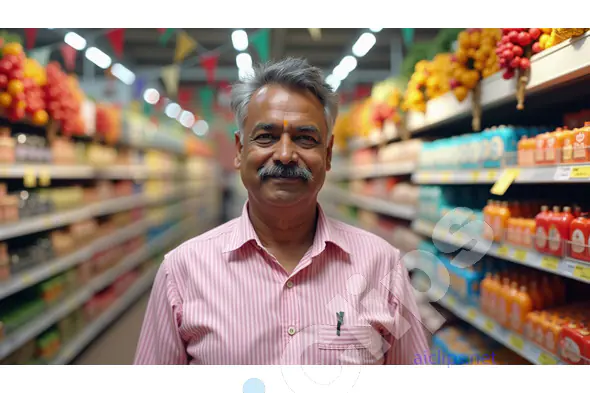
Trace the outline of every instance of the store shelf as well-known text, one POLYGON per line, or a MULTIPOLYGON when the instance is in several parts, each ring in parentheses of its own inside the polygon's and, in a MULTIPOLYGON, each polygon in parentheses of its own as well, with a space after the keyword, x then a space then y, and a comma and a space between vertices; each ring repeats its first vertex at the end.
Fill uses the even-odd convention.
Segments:
MULTIPOLYGON (((474 251, 479 252, 509 261, 520 264, 579 281, 590 284, 590 263, 579 261, 568 258, 558 258, 542 254, 530 249, 521 248, 507 244, 492 243, 487 250, 488 241, 479 240, 474 246, 469 248, 474 251)), ((456 232, 455 234, 436 232, 433 223, 428 222, 421 220, 415 220, 412 224, 413 231, 446 243, 455 245, 460 247, 464 247, 474 240, 470 237, 460 232, 456 232)))
POLYGON ((167 214, 164 220, 156 220, 145 218, 118 230, 111 234, 98 239, 78 250, 68 255, 45 262, 40 265, 17 274, 5 282, 0 282, 0 300, 25 288, 29 287, 75 266, 90 259, 94 254, 125 242, 147 231, 150 226, 159 224, 162 221, 171 221, 183 217, 186 213, 185 205, 188 208, 193 203, 199 200, 199 198, 191 198, 184 202, 171 213, 167 214))
POLYGON ((323 191, 323 197, 342 204, 355 206, 365 210, 371 211, 399 218, 410 220, 414 218, 416 213, 416 207, 409 205, 398 204, 378 198, 354 194, 352 194, 348 191, 331 186, 325 186, 323 191))
POLYGON ((352 180, 377 177, 381 177, 412 174, 416 166, 415 162, 412 161, 398 162, 352 166, 345 166, 337 169, 335 168, 328 172, 329 179, 334 181, 339 180, 344 180, 348 179, 352 180))
MULTIPOLYGON (((195 229, 194 218, 189 218, 160 235, 139 250, 125 257, 115 266, 95 278, 48 310, 15 332, 8 335, 5 339, 0 341, 0 359, 2 359, 58 321, 80 307, 93 296, 93 294, 105 288, 115 281, 118 277, 142 263, 177 239, 185 236, 187 232, 195 229)), ((202 222, 209 226, 209 219, 202 222)))
MULTIPOLYGON (((526 339, 522 336, 507 329, 501 326, 496 322, 482 313, 479 309, 472 306, 461 301, 451 294, 445 292, 439 288, 433 287, 427 292, 430 299, 437 302, 460 318, 464 320, 505 346, 529 361, 534 364, 545 365, 554 365, 563 364, 560 359, 544 350, 534 343, 526 339)), ((428 284, 423 283, 417 278, 414 282, 414 286, 423 289, 428 289, 428 284)))
MULTIPOLYGON (((11 238, 55 228, 79 221, 102 215, 106 215, 133 209, 144 206, 161 203, 184 196, 188 190, 187 186, 160 196, 134 195, 117 198, 89 205, 76 209, 66 211, 62 211, 36 217, 24 219, 16 222, 0 225, 0 241, 11 238)), ((195 192, 194 188, 191 192, 195 192)))
MULTIPOLYGON (((527 94, 547 91, 556 86, 582 77, 590 72, 590 31, 582 36, 567 40, 556 46, 543 51, 531 58, 531 72, 529 82, 526 89, 527 94)), ((451 92, 441 97, 428 101, 426 114, 410 112, 407 117, 406 126, 411 133, 419 133, 453 120, 471 115, 472 105, 471 95, 460 104, 451 92)), ((483 80, 481 91, 481 104, 484 108, 516 100, 516 78, 508 81, 502 79, 501 73, 497 73, 483 80)))
POLYGON ((583 183, 590 182, 590 164, 582 164, 580 165, 540 166, 530 167, 515 167, 492 169, 456 170, 419 170, 412 175, 412 181, 417 184, 490 184, 495 182, 506 171, 516 171, 517 175, 513 182, 525 184, 530 183, 583 183))
POLYGON ((0 179, 15 178, 22 178, 33 174, 38 177, 43 176, 52 179, 130 179, 140 180, 142 179, 181 176, 186 173, 182 171, 166 170, 160 170, 150 169, 143 165, 114 165, 107 167, 94 167, 90 165, 74 165, 40 164, 36 163, 24 164, 19 163, 17 164, 0 164, 0 179))
POLYGON ((134 283, 108 310, 103 313, 80 333, 64 346, 57 356, 51 362, 52 365, 64 365, 69 363, 121 314, 126 310, 142 295, 151 287, 154 278, 158 270, 158 266, 154 266, 134 283))

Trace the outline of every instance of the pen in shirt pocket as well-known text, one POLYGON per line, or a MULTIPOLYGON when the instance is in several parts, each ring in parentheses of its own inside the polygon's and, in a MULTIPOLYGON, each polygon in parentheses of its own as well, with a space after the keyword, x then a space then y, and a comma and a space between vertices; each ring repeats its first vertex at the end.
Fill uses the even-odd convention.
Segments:
POLYGON ((342 311, 337 313, 337 332, 336 330, 337 336, 340 336, 341 328, 342 325, 344 320, 344 311, 343 313, 342 311))

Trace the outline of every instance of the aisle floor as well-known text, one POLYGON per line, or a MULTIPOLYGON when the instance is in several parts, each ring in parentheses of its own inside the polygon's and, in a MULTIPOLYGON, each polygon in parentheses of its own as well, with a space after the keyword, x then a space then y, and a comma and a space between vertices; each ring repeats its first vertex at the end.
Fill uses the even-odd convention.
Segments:
POLYGON ((76 365, 129 365, 133 364, 137 342, 149 298, 149 292, 146 292, 141 298, 84 351, 73 363, 76 365))

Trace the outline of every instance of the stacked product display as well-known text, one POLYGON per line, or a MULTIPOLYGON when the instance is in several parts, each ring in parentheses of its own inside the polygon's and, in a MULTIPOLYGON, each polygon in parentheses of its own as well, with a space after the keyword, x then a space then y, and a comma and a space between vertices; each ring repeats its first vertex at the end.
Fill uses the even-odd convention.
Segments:
POLYGON ((424 296, 462 320, 461 327, 447 325, 434 335, 433 346, 455 364, 590 364, 588 301, 590 297, 590 208, 584 199, 590 180, 590 114, 585 90, 564 90, 565 83, 587 84, 581 76, 590 73, 590 33, 588 29, 520 28, 516 29, 469 29, 458 34, 455 50, 415 60, 405 92, 398 83, 383 84, 378 94, 353 105, 334 133, 341 150, 333 169, 339 176, 332 176, 325 188, 325 204, 332 214, 381 236, 413 258, 405 260, 421 302, 424 296), (391 117, 374 123, 363 114, 373 105, 383 114, 387 85, 391 97, 404 97, 390 100, 391 117), (506 355, 495 363, 480 357, 492 351, 506 355), (484 344, 472 338, 474 329, 493 341, 484 344), (526 108, 523 103, 525 94, 535 92, 536 107, 532 95, 526 108), (545 107, 538 104, 550 96, 545 107), (402 238, 395 233, 413 233, 402 238))

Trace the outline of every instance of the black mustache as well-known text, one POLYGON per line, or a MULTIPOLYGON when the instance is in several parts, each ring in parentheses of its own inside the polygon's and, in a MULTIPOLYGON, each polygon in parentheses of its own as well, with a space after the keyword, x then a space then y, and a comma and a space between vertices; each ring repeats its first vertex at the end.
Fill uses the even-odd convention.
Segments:
POLYGON ((309 181, 313 179, 312 173, 307 169, 299 166, 291 165, 275 164, 270 166, 261 168, 258 172, 259 177, 263 180, 267 178, 300 178, 305 181, 309 181))

